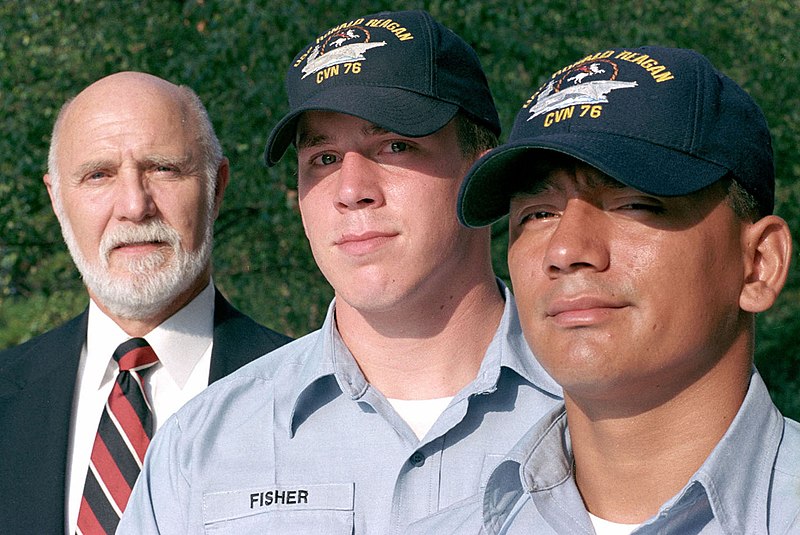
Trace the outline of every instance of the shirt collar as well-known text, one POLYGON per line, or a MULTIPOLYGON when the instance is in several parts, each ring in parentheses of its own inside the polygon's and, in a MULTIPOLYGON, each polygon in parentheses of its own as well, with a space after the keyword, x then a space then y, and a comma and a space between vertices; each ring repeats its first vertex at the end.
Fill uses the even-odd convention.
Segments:
MULTIPOLYGON (((488 393, 496 390, 502 368, 508 368, 516 372, 536 388, 554 397, 562 397, 561 388, 545 371, 532 354, 523 336, 514 298, 511 292, 501 280, 497 279, 498 288, 503 292, 505 303, 501 321, 487 350, 476 379, 455 396, 454 402, 477 393, 488 393)), ((317 334, 318 338, 311 350, 300 372, 292 417, 292 428, 296 427, 295 417, 306 412, 301 406, 305 397, 312 395, 318 381, 328 385, 323 379, 333 376, 341 392, 354 400, 362 399, 371 389, 353 356, 345 344, 336 326, 334 298, 329 306, 323 325, 317 334)))
POLYGON ((505 304, 500 324, 488 348, 477 377, 466 394, 469 395, 480 392, 491 392, 496 389, 502 368, 509 368, 518 374, 535 387, 545 393, 555 397, 562 397, 562 389, 547 373, 532 353, 523 335, 515 300, 511 292, 501 280, 497 278, 497 283, 504 296, 505 304))
MULTIPOLYGON (((159 358, 159 362, 179 386, 184 386, 195 366, 211 344, 213 339, 214 286, 210 282, 192 301, 144 336, 159 358)), ((108 371, 103 381, 107 379, 110 372, 113 376, 114 368, 108 365, 111 362, 114 350, 123 342, 132 337, 125 332, 91 300, 90 303, 87 336, 87 355, 106 360, 108 371)))
POLYGON ((329 305, 325 320, 319 333, 319 338, 312 351, 311 358, 308 358, 301 374, 301 387, 298 391, 298 397, 317 381, 325 377, 334 376, 341 392, 353 399, 359 399, 368 389, 369 385, 350 351, 345 344, 337 328, 335 318, 335 311, 336 299, 334 298, 329 305))
POLYGON ((296 396, 300 396, 304 390, 323 377, 333 375, 335 371, 333 355, 335 345, 337 345, 337 341, 343 345, 335 325, 335 298, 329 305, 322 327, 310 335, 316 337, 303 361, 303 364, 298 376, 296 396))
MULTIPOLYGON (((748 533, 761 532, 767 524, 767 499, 773 467, 782 435, 783 419, 771 400, 766 387, 757 371, 753 370, 748 391, 742 405, 728 430, 706 460, 683 489, 661 507, 659 513, 642 526, 652 526, 665 522, 674 527, 674 522, 683 522, 686 514, 699 515, 698 506, 708 507, 725 533, 748 533), (743 463, 743 451, 753 457, 743 463)), ((573 487, 572 453, 565 410, 563 402, 535 424, 500 464, 489 479, 484 497, 484 521, 491 526, 501 526, 515 500, 524 494, 550 490, 565 483, 573 487)))
POLYGON ((698 498, 697 493, 703 491, 715 518, 725 533, 753 533, 763 531, 767 525, 768 498, 773 468, 783 431, 783 418, 772 402, 767 389, 759 373, 754 368, 746 396, 740 409, 724 436, 684 489, 662 507, 660 512, 661 516, 668 517, 672 508, 680 509, 689 505, 698 498))
MULTIPOLYGON (((498 288, 503 292, 505 304, 500 323, 486 351, 476 378, 455 397, 462 398, 478 393, 488 393, 496 390, 502 367, 510 368, 543 392, 561 398, 562 391, 559 385, 545 372, 540 363, 536 360, 524 339, 514 298, 511 292, 501 280, 497 279, 498 288)), ((317 371, 317 376, 333 373, 336 377, 342 392, 354 399, 362 397, 369 389, 369 385, 350 351, 345 344, 337 328, 334 318, 334 303, 329 309, 323 329, 325 341, 325 359, 332 365, 320 367, 317 371)))
MULTIPOLYGON (((362 376, 361 382, 367 383, 342 341, 335 324, 335 297, 329 305, 323 325, 319 330, 309 334, 300 340, 312 339, 309 345, 299 356, 302 360, 297 375, 296 388, 292 397, 293 401, 289 429, 290 438, 305 418, 316 410, 321 404, 339 394, 330 390, 334 388, 342 392, 347 391, 341 384, 347 384, 336 377, 337 366, 334 361, 341 360, 335 357, 335 352, 347 352, 355 368, 347 373, 351 377, 362 376)), ((350 390, 350 397, 357 397, 357 392, 350 390)), ((347 358, 341 367, 347 368, 347 358)))
POLYGON ((482 517, 486 533, 499 533, 520 500, 527 493, 549 490, 571 480, 573 463, 566 422, 565 406, 563 402, 556 405, 529 430, 492 472, 486 484, 482 502, 482 517))

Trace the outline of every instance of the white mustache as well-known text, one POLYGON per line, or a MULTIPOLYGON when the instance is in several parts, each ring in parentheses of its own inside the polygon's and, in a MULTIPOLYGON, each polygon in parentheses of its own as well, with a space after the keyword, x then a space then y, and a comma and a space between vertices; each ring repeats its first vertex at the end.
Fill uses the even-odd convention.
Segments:
POLYGON ((109 231, 103 235, 100 245, 100 256, 106 263, 111 251, 117 247, 135 243, 156 242, 163 242, 168 244, 172 249, 176 251, 180 248, 181 238, 178 232, 173 228, 162 221, 155 220, 141 225, 118 227, 109 231))

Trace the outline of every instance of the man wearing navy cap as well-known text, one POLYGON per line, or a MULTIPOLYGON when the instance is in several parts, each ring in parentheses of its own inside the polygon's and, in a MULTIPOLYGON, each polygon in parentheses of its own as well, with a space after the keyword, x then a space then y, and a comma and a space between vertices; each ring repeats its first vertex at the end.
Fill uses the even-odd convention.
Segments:
POLYGON ((647 47, 601 51, 559 70, 523 106, 507 144, 485 155, 467 175, 459 200, 459 216, 466 225, 479 228, 509 213, 509 265, 525 336, 541 363, 564 389, 564 404, 542 419, 532 414, 533 427, 491 474, 485 492, 414 526, 413 533, 635 533, 639 534, 800 533, 800 424, 781 416, 753 364, 754 316, 772 306, 786 279, 791 256, 791 238, 787 223, 773 214, 774 174, 770 136, 761 110, 744 91, 694 51, 647 47))
POLYGON ((469 229, 458 224, 455 207, 462 177, 480 155, 495 146, 500 123, 477 54, 460 38, 422 11, 387 12, 347 20, 315 38, 289 65, 286 82, 290 110, 271 133, 264 155, 269 166, 277 162, 292 143, 297 148, 299 205, 305 230, 318 265, 336 292, 322 328, 264 359, 190 403, 155 440, 121 527, 121 533, 249 532, 286 533, 398 533, 411 522, 476 493, 501 458, 522 436, 528 418, 542 416, 560 402, 560 389, 533 358, 522 335, 512 296, 492 273, 488 229, 469 229))

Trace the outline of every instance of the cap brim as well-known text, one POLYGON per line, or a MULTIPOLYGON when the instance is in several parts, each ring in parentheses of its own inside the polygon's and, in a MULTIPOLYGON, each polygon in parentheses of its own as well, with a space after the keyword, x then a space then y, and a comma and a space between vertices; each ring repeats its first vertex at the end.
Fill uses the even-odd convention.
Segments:
POLYGON ((272 130, 267 143, 264 156, 266 164, 270 166, 277 163, 294 140, 298 121, 302 113, 313 110, 336 112, 355 116, 370 122, 380 127, 404 136, 419 137, 429 135, 439 130, 451 120, 459 109, 457 105, 400 88, 367 86, 344 86, 327 89, 313 96, 282 119, 272 130))
POLYGON ((670 149, 644 141, 606 133, 577 132, 523 139, 503 145, 487 153, 472 166, 462 184, 458 201, 458 215, 460 222, 466 226, 476 228, 490 225, 508 213, 511 196, 525 187, 526 181, 520 182, 519 169, 515 169, 522 156, 534 150, 559 152, 573 157, 586 163, 625 185, 652 195, 663 196, 677 196, 690 194, 716 182, 729 171, 723 166, 670 149), (513 171, 517 176, 507 176, 513 171))

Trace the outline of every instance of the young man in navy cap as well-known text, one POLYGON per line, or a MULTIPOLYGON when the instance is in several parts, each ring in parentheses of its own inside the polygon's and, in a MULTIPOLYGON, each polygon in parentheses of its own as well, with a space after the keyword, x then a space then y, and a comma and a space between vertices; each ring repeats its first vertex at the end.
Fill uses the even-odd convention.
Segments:
POLYGON ((122 532, 149 533, 220 532, 319 533, 397 533, 412 522, 476 493, 501 457, 523 435, 528 417, 543 415, 560 401, 560 390, 532 356, 522 335, 511 294, 495 277, 491 269, 489 229, 468 229, 458 224, 455 207, 463 175, 480 155, 495 145, 500 123, 476 53, 464 41, 422 11, 381 13, 352 19, 320 35, 293 59, 286 78, 291 112, 275 127, 266 147, 267 164, 275 164, 292 142, 297 147, 299 204, 305 230, 317 263, 336 292, 323 327, 195 399, 156 439, 123 523, 122 532))
POLYGON ((541 363, 563 387, 565 403, 538 422, 494 471, 481 494, 414 527, 421 533, 683 533, 800 533, 800 425, 781 416, 753 364, 754 316, 772 306, 786 279, 791 256, 791 237, 786 222, 773 214, 774 174, 770 137, 761 110, 745 92, 694 51, 647 47, 639 49, 612 49, 589 56, 555 73, 522 107, 508 143, 486 155, 467 175, 460 197, 459 216, 466 225, 481 228, 509 212, 509 265, 525 336, 541 363))

